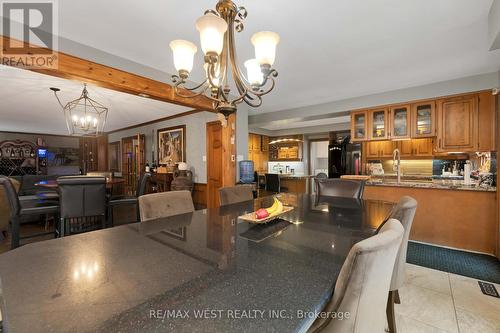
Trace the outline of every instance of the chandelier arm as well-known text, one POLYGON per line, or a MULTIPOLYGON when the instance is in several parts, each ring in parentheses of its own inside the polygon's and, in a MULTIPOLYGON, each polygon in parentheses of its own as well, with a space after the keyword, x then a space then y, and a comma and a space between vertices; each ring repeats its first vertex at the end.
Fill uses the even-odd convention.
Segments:
POLYGON ((193 91, 198 89, 208 82, 206 78, 202 83, 201 83, 191 88, 187 88, 189 87, 185 86, 186 82, 186 80, 181 78, 177 75, 173 74, 175 75, 172 75, 172 80, 175 85, 174 84, 175 87, 179 86, 179 87, 189 91, 193 91))
POLYGON ((182 85, 186 82, 184 81, 177 81, 174 85, 174 91, 177 96, 184 98, 193 98, 201 95, 204 94, 209 87, 208 83, 207 85, 207 81, 206 79, 203 83, 193 88, 187 88, 182 85), (185 95, 181 93, 180 93, 179 89, 181 88, 193 92, 193 94, 189 95, 185 95), (201 90, 197 92, 193 91, 203 86, 205 85, 205 87, 201 90))

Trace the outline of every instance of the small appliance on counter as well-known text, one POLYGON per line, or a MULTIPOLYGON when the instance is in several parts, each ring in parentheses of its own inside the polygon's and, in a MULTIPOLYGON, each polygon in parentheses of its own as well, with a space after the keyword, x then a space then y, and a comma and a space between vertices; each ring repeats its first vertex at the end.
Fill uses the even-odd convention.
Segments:
POLYGON ((362 173, 361 166, 361 161, 362 147, 360 143, 350 143, 351 139, 350 135, 345 136, 345 137, 332 141, 328 148, 329 149, 328 160, 328 174, 329 178, 338 178, 342 175, 359 175, 362 173))
POLYGON ((37 150, 36 158, 36 162, 37 174, 43 175, 47 174, 48 158, 48 149, 44 147, 38 147, 37 150))

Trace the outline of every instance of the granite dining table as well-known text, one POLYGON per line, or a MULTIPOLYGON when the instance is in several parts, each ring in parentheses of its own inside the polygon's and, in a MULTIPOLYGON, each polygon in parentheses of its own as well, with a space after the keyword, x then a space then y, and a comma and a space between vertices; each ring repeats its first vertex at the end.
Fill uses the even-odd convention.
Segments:
POLYGON ((13 333, 56 332, 304 332, 314 320, 316 314, 330 298, 341 267, 350 249, 355 243, 372 235, 387 216, 394 204, 385 201, 338 198, 319 198, 306 194, 280 194, 280 199, 287 205, 295 207, 281 219, 263 226, 242 221, 238 216, 272 204, 272 197, 165 218, 120 226, 62 238, 29 244, 0 255, 0 297, 4 331, 13 333))

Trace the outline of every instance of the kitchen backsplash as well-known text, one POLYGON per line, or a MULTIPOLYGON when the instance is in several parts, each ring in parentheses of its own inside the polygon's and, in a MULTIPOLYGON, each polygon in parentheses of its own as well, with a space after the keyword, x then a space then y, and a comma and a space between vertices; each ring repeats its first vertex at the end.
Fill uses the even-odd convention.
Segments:
MULTIPOLYGON (((407 174, 408 175, 415 175, 432 176, 433 172, 433 160, 401 160, 401 171, 403 175, 407 174)), ((396 172, 393 169, 393 160, 385 160, 381 162, 385 174, 391 174, 396 172)))
POLYGON ((295 174, 299 175, 303 175, 305 170, 303 162, 291 162, 282 161, 278 162, 268 162, 268 172, 271 173, 278 173, 282 170, 282 173, 286 173, 286 166, 289 166, 290 170, 293 169, 295 174))

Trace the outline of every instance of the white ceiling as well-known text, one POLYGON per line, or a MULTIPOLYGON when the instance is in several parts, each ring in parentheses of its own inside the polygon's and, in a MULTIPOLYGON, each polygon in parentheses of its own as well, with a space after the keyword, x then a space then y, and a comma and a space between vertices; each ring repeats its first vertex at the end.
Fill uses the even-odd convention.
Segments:
MULTIPOLYGON (((293 1, 285 0, 257 1, 242 0, 236 2, 249 10, 244 32, 236 35, 240 63, 254 55, 250 40, 251 34, 261 30, 272 30, 278 32, 281 38, 275 65, 279 72, 278 82, 274 92, 265 97, 263 106, 251 114, 277 111, 322 103, 496 71, 500 68, 500 50, 488 52, 488 13, 493 0, 435 0, 431 1, 411 0, 337 0, 293 1)), ((188 39, 199 45, 199 38, 193 22, 207 9, 215 6, 216 0, 87 0, 83 1, 59 1, 59 32, 60 36, 165 72, 174 72, 169 42, 174 39, 188 39)), ((117 98, 107 95, 115 103, 110 112, 109 129, 164 116, 183 108, 117 93, 117 98)), ((10 98, 13 110, 23 111, 25 115, 41 108, 41 96, 47 97, 44 92, 47 86, 38 85, 28 99, 17 89, 8 90, 19 95, 17 102, 10 98)), ((202 74, 202 54, 198 50, 192 79, 200 79, 202 74)), ((19 115, 9 110, 10 126, 28 126, 25 117, 22 124, 17 123, 19 115)), ((41 115, 39 126, 58 127, 41 115)), ((3 70, 1 82, 8 78, 3 70)), ((5 88, 0 88, 3 99, 5 88)))
MULTIPOLYGON (((257 1, 241 0, 236 3, 245 6, 248 11, 244 32, 237 35, 240 63, 254 55, 250 40, 251 34, 261 30, 274 30, 281 36, 275 67, 280 71, 276 91, 267 96, 264 105, 257 112, 270 112, 425 84, 494 71, 500 69, 500 51, 488 52, 488 13, 493 0, 434 0, 430 1, 412 0, 335 0, 293 1, 285 0, 257 1)), ((169 42, 174 39, 188 39, 199 45, 199 38, 193 22, 206 10, 215 6, 216 0, 105 0, 88 0, 84 1, 59 1, 60 24, 59 29, 62 36, 125 58, 169 72, 174 71, 169 42)), ((200 78, 202 73, 202 55, 199 49, 193 78, 200 78)))
MULTIPOLYGON (((63 112, 49 87, 57 87, 61 89, 59 95, 63 104, 69 101, 80 97, 83 86, 81 83, 0 65, 0 131, 10 131, 57 134, 68 134, 63 112)), ((90 97, 109 108, 108 116, 105 131, 109 131, 188 111, 188 108, 115 91, 90 85, 88 89, 90 97)))

